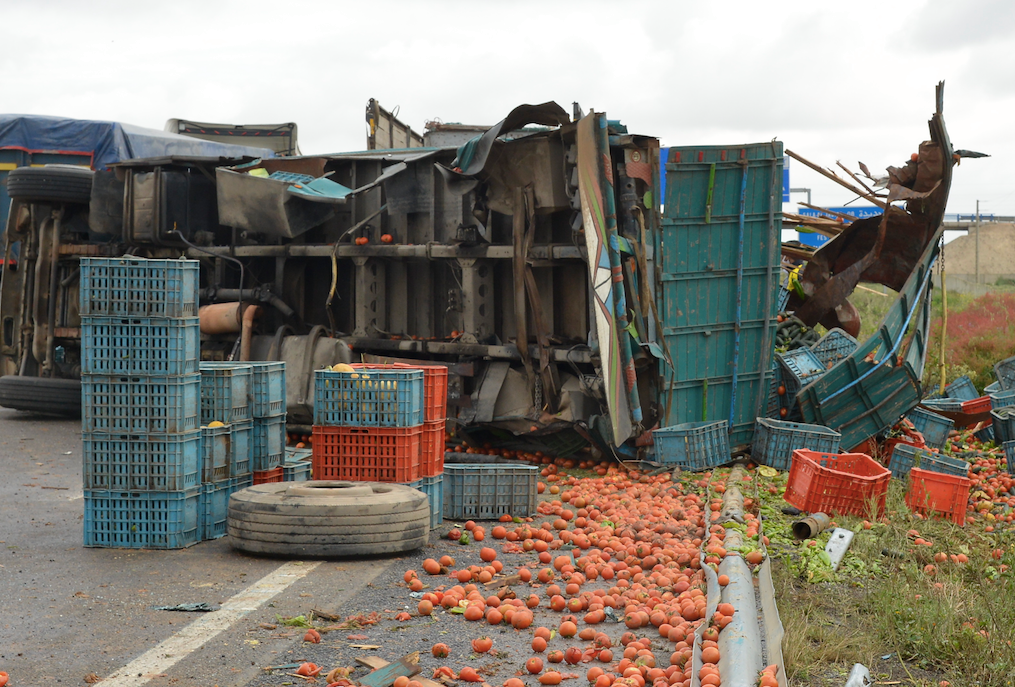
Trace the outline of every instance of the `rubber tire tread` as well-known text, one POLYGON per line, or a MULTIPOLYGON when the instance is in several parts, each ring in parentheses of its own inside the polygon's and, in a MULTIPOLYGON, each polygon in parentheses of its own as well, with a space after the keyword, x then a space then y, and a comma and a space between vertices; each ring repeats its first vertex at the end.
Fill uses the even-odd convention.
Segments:
POLYGON ((402 526, 415 522, 419 516, 419 508, 411 512, 372 517, 367 524, 361 516, 325 516, 309 515, 305 516, 281 515, 271 513, 246 511, 229 506, 228 515, 250 524, 288 526, 295 525, 314 527, 326 523, 331 526, 358 527, 368 525, 402 526))
POLYGON ((229 534, 235 538, 256 541, 314 545, 330 545, 337 544, 348 545, 402 542, 422 537, 427 538, 429 533, 429 521, 424 525, 417 525, 400 532, 391 532, 370 534, 358 533, 340 537, 334 532, 323 531, 316 533, 291 533, 277 532, 271 533, 249 530, 230 525, 229 534))
POLYGON ((252 554, 287 556, 340 557, 399 553, 420 548, 429 542, 430 511, 428 498, 423 493, 403 485, 382 485, 388 492, 351 497, 342 503, 341 491, 334 492, 338 503, 329 502, 325 489, 313 496, 287 495, 291 483, 274 483, 255 486, 235 492, 230 496, 227 526, 232 548, 252 554))
POLYGON ((422 548, 427 542, 427 537, 416 540, 403 541, 398 544, 351 545, 307 546, 271 543, 247 540, 230 537, 231 545, 238 550, 251 554, 290 557, 308 557, 337 558, 401 553, 422 548))
POLYGON ((265 524, 239 517, 230 512, 228 519, 228 529, 256 534, 254 538, 262 538, 269 541, 274 540, 274 535, 293 536, 326 536, 345 541, 359 540, 361 534, 368 541, 373 539, 386 540, 391 537, 402 537, 419 529, 424 533, 429 531, 429 507, 417 511, 414 518, 408 522, 392 523, 359 521, 355 524, 330 522, 327 518, 321 518, 318 523, 309 525, 293 519, 288 523, 279 523, 265 524))
POLYGON ((43 166, 45 167, 20 167, 10 171, 6 181, 8 195, 12 198, 27 200, 86 204, 90 203, 93 171, 82 168, 80 169, 43 166))
POLYGON ((280 494, 293 485, 307 483, 288 483, 284 482, 259 485, 234 492, 230 497, 229 508, 244 513, 267 513, 284 516, 303 516, 354 517, 365 518, 401 513, 412 513, 419 509, 423 503, 428 503, 427 496, 421 492, 403 485, 387 484, 382 486, 396 488, 394 493, 404 495, 404 499, 397 503, 392 502, 397 496, 385 498, 383 503, 372 503, 361 499, 354 503, 339 503, 328 506, 321 503, 309 504, 299 497, 282 500, 280 494))
POLYGON ((81 380, 10 375, 0 377, 0 406, 17 410, 28 411, 73 418, 81 416, 81 380))
POLYGON ((269 534, 273 533, 284 534, 334 534, 340 536, 358 534, 366 534, 371 535, 378 534, 403 533, 410 529, 425 524, 429 529, 429 508, 416 514, 410 522, 398 523, 361 522, 354 524, 333 522, 325 518, 313 523, 291 521, 287 523, 267 523, 250 520, 242 517, 237 518, 230 513, 231 522, 236 528, 248 531, 254 531, 269 534), (423 524, 423 516, 425 512, 427 521, 423 524))

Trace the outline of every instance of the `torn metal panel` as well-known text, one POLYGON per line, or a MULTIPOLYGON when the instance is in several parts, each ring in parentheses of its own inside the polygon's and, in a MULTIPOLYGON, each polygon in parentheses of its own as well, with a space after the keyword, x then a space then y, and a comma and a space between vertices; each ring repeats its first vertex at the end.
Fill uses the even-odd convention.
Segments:
POLYGON ((953 152, 943 121, 943 81, 937 88, 937 108, 929 123, 931 140, 920 143, 918 157, 899 167, 889 167, 887 201, 906 200, 905 209, 891 206, 881 215, 855 221, 817 250, 808 262, 800 281, 808 298, 796 308, 795 315, 810 327, 819 323, 829 328, 838 326, 855 336, 860 328, 854 312, 836 313, 860 281, 878 283, 899 291, 923 256, 926 247, 936 240, 950 189, 953 152))
POLYGON ((521 105, 512 110, 506 118, 482 135, 468 142, 460 148, 458 156, 451 166, 436 165, 451 191, 461 194, 469 192, 489 176, 485 169, 493 147, 500 136, 529 124, 548 126, 561 126, 571 122, 567 114, 557 103, 549 102, 538 105, 521 105))
MULTIPOLYGON (((320 203, 289 192, 291 183, 266 176, 260 177, 249 173, 255 168, 263 170, 267 176, 273 172, 264 167, 241 166, 233 168, 216 168, 218 203, 220 221, 225 225, 272 236, 293 238, 322 223, 334 215, 334 210, 330 204, 320 203)), ((293 159, 292 169, 276 170, 318 177, 323 171, 324 160, 293 159), (316 174, 306 171, 310 169, 322 170, 316 174)))
POLYGON ((895 424, 899 418, 918 404, 922 395, 920 381, 925 363, 930 322, 930 279, 943 231, 942 221, 955 159, 943 118, 943 82, 937 88, 937 108, 929 124, 932 141, 921 144, 919 157, 902 167, 889 169, 889 193, 895 187, 906 188, 919 195, 907 201, 905 210, 893 209, 878 218, 859 220, 817 252, 803 275, 812 295, 796 313, 798 318, 811 317, 823 322, 834 313, 835 302, 846 297, 860 279, 880 282, 901 292, 875 335, 796 396, 804 419, 840 431, 843 447, 852 447, 895 424), (920 255, 915 261, 911 256, 919 249, 920 255))
POLYGON ((484 170, 485 192, 488 207, 495 212, 510 214, 513 208, 511 194, 513 188, 531 186, 534 194, 536 212, 542 214, 566 210, 570 207, 564 174, 564 156, 563 145, 558 134, 551 136, 537 134, 507 143, 495 145, 491 150, 484 170))
POLYGON ((217 167, 216 172, 219 217, 222 224, 271 237, 292 239, 327 221, 335 215, 336 206, 344 206, 354 198, 381 186, 385 188, 391 212, 429 212, 433 205, 432 188, 417 162, 430 158, 436 151, 427 150, 392 154, 346 155, 267 159, 230 167, 217 167), (352 189, 331 180, 334 164, 351 157, 358 160, 376 160, 384 165, 380 174, 352 189))
MULTIPOLYGON (((505 385, 505 381, 511 371, 510 364, 506 362, 491 362, 486 368, 473 399, 473 422, 492 422, 498 414, 497 409, 502 413, 508 413, 501 404, 502 389, 505 385)), ((508 403, 512 408, 519 407, 524 407, 523 414, 529 413, 531 406, 531 395, 527 384, 519 393, 507 394, 503 403, 508 403), (509 397, 516 401, 508 401, 509 397)))

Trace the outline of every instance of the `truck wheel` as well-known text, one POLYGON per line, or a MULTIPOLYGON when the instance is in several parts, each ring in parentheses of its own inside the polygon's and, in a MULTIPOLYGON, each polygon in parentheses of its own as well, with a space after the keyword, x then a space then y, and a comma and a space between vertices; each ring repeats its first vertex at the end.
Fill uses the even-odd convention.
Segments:
POLYGON ((41 167, 20 167, 10 171, 7 178, 7 193, 12 198, 27 200, 89 204, 90 200, 93 174, 92 170, 66 165, 49 165, 41 167))
POLYGON ((69 417, 81 417, 81 380, 7 375, 0 378, 0 406, 13 409, 69 417))
POLYGON ((400 553, 423 547, 429 540, 430 508, 426 495, 406 485, 339 481, 313 481, 296 483, 272 483, 253 486, 233 493, 230 497, 228 515, 228 532, 233 548, 250 553, 294 557, 341 557, 400 553))

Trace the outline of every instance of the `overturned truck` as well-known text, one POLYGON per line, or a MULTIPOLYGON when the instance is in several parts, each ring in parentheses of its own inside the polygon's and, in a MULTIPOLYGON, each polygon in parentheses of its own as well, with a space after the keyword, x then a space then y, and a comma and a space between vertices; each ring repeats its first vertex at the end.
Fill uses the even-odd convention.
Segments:
MULTIPOLYGON (((727 419, 733 448, 749 446, 756 418, 767 413, 779 303, 782 143, 670 148, 662 161, 657 138, 635 135, 601 112, 569 114, 553 103, 515 108, 503 121, 460 147, 419 147, 285 158, 239 159, 173 156, 124 162, 93 174, 89 202, 20 194, 12 200, 5 251, 25 256, 0 285, 0 405, 35 408, 26 379, 48 380, 70 395, 80 374, 80 317, 77 261, 83 256, 185 257, 201 261, 201 304, 217 314, 202 319, 202 358, 286 360, 290 429, 306 433, 312 418, 313 370, 338 362, 428 361, 449 367, 448 416, 471 441, 511 443, 564 455, 590 443, 622 457, 636 456, 647 429, 695 421, 727 419), (660 198, 660 169, 667 176, 666 198, 660 198)), ((800 392, 807 417, 834 425, 823 392, 809 386, 800 392)), ((934 196, 946 195, 951 154, 945 138, 934 196)), ((909 270, 921 281, 938 219, 909 270)), ((902 402, 862 427, 873 433, 906 410, 902 402)), ((831 304, 813 316, 818 322, 839 304, 820 296, 820 277, 812 298, 831 304)), ((918 387, 918 371, 906 378, 918 387)))

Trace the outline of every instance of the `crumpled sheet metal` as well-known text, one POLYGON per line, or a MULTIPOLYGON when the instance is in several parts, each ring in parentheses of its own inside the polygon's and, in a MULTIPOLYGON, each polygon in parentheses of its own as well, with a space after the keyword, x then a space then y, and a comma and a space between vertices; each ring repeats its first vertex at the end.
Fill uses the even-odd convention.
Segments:
POLYGON ((479 184, 490 153, 498 137, 504 134, 531 124, 547 126, 560 126, 570 123, 569 115, 556 102, 549 102, 538 105, 521 105, 513 109, 505 119, 489 129, 481 136, 468 142, 459 149, 459 156, 456 160, 454 168, 436 164, 447 185, 449 191, 460 195, 471 191, 479 184))
POLYGON ((943 218, 952 178, 953 152, 943 121, 943 83, 938 85, 936 111, 929 123, 931 139, 920 144, 918 158, 898 167, 889 167, 889 201, 906 200, 905 210, 894 208, 881 215, 856 221, 816 251, 804 270, 801 281, 809 298, 796 309, 796 316, 811 327, 819 323, 829 328, 839 326, 855 337, 859 329, 859 321, 847 306, 841 314, 836 312, 860 281, 878 283, 899 291, 918 264, 929 242, 934 240, 943 218))

